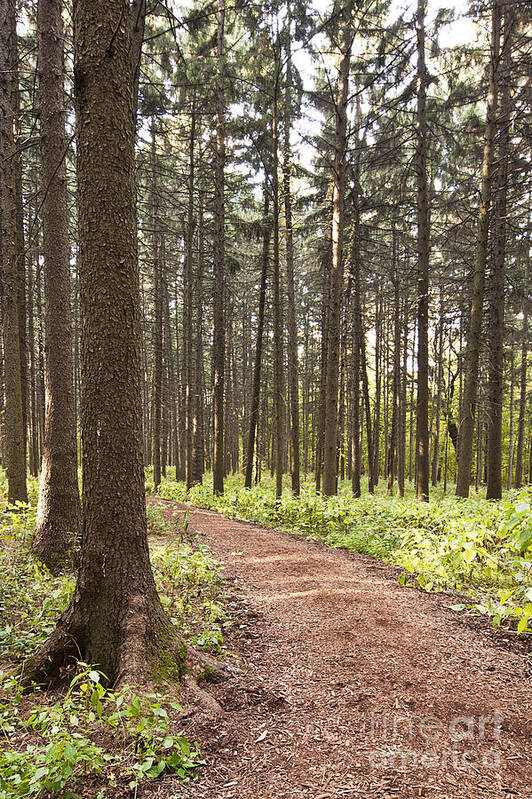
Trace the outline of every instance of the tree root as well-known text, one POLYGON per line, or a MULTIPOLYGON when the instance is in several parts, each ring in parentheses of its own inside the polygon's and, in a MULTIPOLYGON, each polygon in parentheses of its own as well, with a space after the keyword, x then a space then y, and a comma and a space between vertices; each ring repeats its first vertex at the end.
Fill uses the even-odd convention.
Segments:
POLYGON ((229 669, 209 654, 196 650, 187 644, 185 658, 184 662, 186 671, 192 674, 197 682, 219 682, 229 677, 230 672, 229 669))
POLYGON ((199 711, 207 715, 219 716, 223 714, 223 708, 211 694, 199 686, 197 682, 191 674, 186 674, 182 681, 184 686, 191 697, 195 704, 193 708, 195 712, 199 711))
POLYGON ((87 627, 79 622, 79 610, 74 601, 60 619, 57 626, 51 635, 23 665, 19 673, 21 681, 28 688, 33 684, 49 687, 55 684, 70 680, 77 661, 84 661, 101 670, 109 679, 109 685, 129 686, 150 692, 157 688, 182 684, 191 700, 193 710, 219 716, 223 711, 216 699, 202 687, 201 683, 221 681, 229 676, 230 670, 209 654, 195 650, 181 639, 178 632, 163 618, 155 616, 158 633, 154 631, 154 618, 145 612, 145 604, 139 596, 136 601, 130 604, 130 611, 123 629, 115 660, 111 667, 91 657, 90 648, 82 643, 89 640, 87 627))

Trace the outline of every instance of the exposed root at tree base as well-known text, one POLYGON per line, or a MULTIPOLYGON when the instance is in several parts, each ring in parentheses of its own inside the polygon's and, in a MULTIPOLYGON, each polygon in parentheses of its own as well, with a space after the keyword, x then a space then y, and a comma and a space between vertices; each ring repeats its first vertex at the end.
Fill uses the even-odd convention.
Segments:
POLYGON ((146 604, 143 598, 137 596, 130 604, 130 611, 115 652, 109 652, 107 661, 95 655, 95 648, 91 646, 86 626, 74 620, 79 615, 72 605, 63 615, 51 635, 38 649, 33 656, 24 662, 19 672, 21 682, 29 688, 33 684, 49 687, 70 680, 80 661, 101 670, 112 686, 130 686, 147 692, 159 688, 167 689, 171 686, 182 685, 190 697, 195 709, 210 715, 222 712, 219 703, 199 684, 203 682, 218 682, 228 676, 228 670, 210 655, 196 650, 185 643, 178 632, 158 609, 151 615, 145 612, 146 604))

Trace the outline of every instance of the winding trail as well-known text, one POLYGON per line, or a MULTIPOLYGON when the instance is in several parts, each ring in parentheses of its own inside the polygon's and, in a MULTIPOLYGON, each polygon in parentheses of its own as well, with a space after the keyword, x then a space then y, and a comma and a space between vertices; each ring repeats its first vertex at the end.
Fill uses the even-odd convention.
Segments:
MULTIPOLYGON (((481 622, 471 622, 447 608, 454 600, 445 595, 428 595, 399 585, 397 569, 370 559, 326 547, 297 536, 223 518, 214 512, 191 508, 188 528, 196 530, 223 564, 229 599, 237 619, 225 642, 237 669, 231 679, 208 688, 225 710, 219 718, 206 720, 197 714, 186 721, 186 734, 199 740, 207 765, 195 781, 181 788, 173 780, 164 781, 157 796, 220 799, 327 799, 331 797, 467 799, 493 798, 532 799, 532 685, 524 645, 515 646, 481 622)), ((170 517, 182 512, 184 505, 156 500, 170 517)))

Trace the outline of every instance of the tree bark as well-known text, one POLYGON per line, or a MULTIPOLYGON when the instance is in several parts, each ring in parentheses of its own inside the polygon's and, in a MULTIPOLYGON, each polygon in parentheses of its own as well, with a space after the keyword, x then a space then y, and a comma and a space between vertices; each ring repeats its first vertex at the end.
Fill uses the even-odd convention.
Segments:
POLYGON ((161 262, 159 226, 159 211, 157 169, 156 146, 156 126, 155 117, 151 116, 151 136, 150 157, 151 179, 150 193, 151 213, 151 252, 153 275, 153 326, 152 330, 153 350, 152 395, 152 438, 151 445, 153 464, 153 478, 155 494, 157 493, 161 480, 161 435, 162 401, 163 345, 163 328, 161 262))
POLYGON ((183 647, 161 605, 151 569, 148 550, 142 455, 142 413, 140 367, 140 307, 136 228, 133 77, 130 65, 131 35, 128 0, 109 3, 105 0, 74 0, 75 82, 77 121, 78 184, 82 344, 83 529, 80 566, 73 598, 51 635, 24 668, 25 681, 47 682, 59 678, 63 664, 74 658, 98 664, 111 683, 121 680, 134 685, 153 677, 161 664, 174 663, 176 676, 182 673, 185 656, 183 647))
POLYGON ((25 436, 21 359, 19 261, 23 254, 19 250, 19 239, 17 227, 17 200, 15 122, 13 100, 15 95, 13 84, 18 81, 18 54, 16 30, 16 10, 14 0, 0 0, 0 168, 1 258, 3 293, 2 321, 4 350, 5 388, 5 407, 4 416, 7 478, 8 479, 8 503, 27 502, 25 436))
MULTIPOLYGON (((331 249, 330 304, 328 324, 326 383, 325 395, 324 455, 323 466, 323 493, 327 496, 337 494, 338 436, 338 392, 341 313, 343 286, 343 239, 347 136, 347 111, 352 34, 348 19, 342 25, 340 33, 340 54, 338 70, 338 83, 335 104, 335 147, 333 171, 333 202, 331 236, 331 249)), ((347 10, 352 14, 352 3, 347 10)))
POLYGON ((185 482, 187 490, 191 488, 193 481, 194 417, 195 383, 195 373, 193 355, 193 306, 194 302, 193 279, 193 251, 195 219, 194 214, 195 149, 196 127, 196 112, 195 89, 193 90, 188 150, 187 211, 185 234, 185 246, 183 280, 183 359, 185 426, 185 482))
POLYGON ((437 336, 438 345, 437 356, 437 389, 434 440, 434 446, 432 460, 432 468, 431 483, 433 487, 437 486, 439 471, 440 441, 441 411, 443 378, 443 336, 444 332, 443 317, 443 304, 440 302, 440 315, 439 328, 437 336))
POLYGON ((429 452, 428 407, 429 400, 428 377, 429 366, 428 357, 429 260, 430 254, 430 227, 427 165, 428 131, 426 117, 426 93, 427 73, 425 61, 425 18, 426 0, 418 0, 416 24, 418 61, 417 66, 417 134, 416 157, 417 201, 417 257, 418 342, 417 363, 418 368, 417 393, 416 448, 416 493, 419 500, 429 501, 429 452))
POLYGON ((388 463, 388 473, 387 488, 388 494, 392 494, 394 475, 399 465, 400 437, 401 421, 400 417, 401 411, 401 327, 399 279, 399 262, 396 238, 395 224, 393 223, 392 235, 394 240, 393 245, 393 261, 392 280, 394 291, 394 342, 393 365, 393 404, 391 430, 388 463))
POLYGON ((359 180, 358 159, 355 174, 355 183, 353 195, 353 225, 351 251, 351 265, 353 285, 352 298, 352 393, 351 447, 352 455, 352 469, 351 476, 352 492, 355 497, 361 497, 361 484, 360 480, 362 456, 360 442, 360 405, 361 340, 363 335, 361 313, 360 247, 360 224, 359 195, 358 184, 359 180))
POLYGON ((276 488, 276 499, 280 500, 282 493, 284 426, 283 358, 283 325, 281 305, 281 285, 279 243, 279 182, 278 178, 279 118, 279 92, 280 54, 277 42, 276 46, 277 56, 275 66, 276 70, 272 114, 272 147, 273 151, 272 184, 273 216, 273 269, 274 365, 274 457, 276 488))
POLYGON ((267 174, 264 181, 263 240, 261 278, 259 293, 259 300, 254 368, 248 437, 245 480, 245 487, 251 489, 252 485, 253 463, 256 433, 258 421, 260 393, 264 322, 270 239, 269 204, 268 181, 267 174))
POLYGON ((284 128, 283 171, 284 211, 286 230, 286 273, 287 295, 288 349, 288 376, 290 407, 290 427, 292 450, 292 492, 297 497, 300 492, 300 462, 299 397, 299 372, 294 273, 291 178, 291 147, 290 143, 292 94, 291 29, 290 2, 287 1, 286 72, 284 128))
POLYGON ((499 54, 501 10, 497 0, 492 11, 490 74, 481 183, 481 192, 478 221, 478 229, 474 268, 472 297, 465 363, 465 374, 463 390, 459 436, 459 451, 456 496, 468 497, 470 488, 477 394, 485 280, 490 212, 493 154, 496 123, 497 95, 496 72, 499 54))
POLYGON ((512 37, 514 21, 513 9, 506 5, 504 13, 504 24, 501 57, 502 66, 498 83, 500 91, 500 103, 496 190, 494 202, 492 270, 489 295, 489 333, 490 337, 488 395, 488 454, 487 499, 502 499, 502 429, 504 378, 504 293, 505 271, 508 164, 508 153, 511 119, 511 100, 510 96, 512 56, 512 37))
POLYGON ((204 230, 203 209, 200 197, 200 202, 198 218, 198 252, 197 269, 195 279, 196 309, 196 319, 194 363, 193 432, 192 466, 191 479, 192 484, 200 484, 203 478, 205 449, 204 432, 203 405, 202 401, 204 384, 203 379, 203 276, 204 254, 204 230))
POLYGON ((518 430, 515 460, 515 488, 521 488, 523 481, 523 465, 525 445, 525 433, 527 402, 527 391, 528 387, 527 380, 528 340, 528 307, 529 303, 528 290, 529 265, 527 260, 527 267, 525 271, 525 275, 523 295, 523 321, 522 325, 520 377, 519 404, 518 430))
POLYGON ((512 329, 510 359, 510 389, 509 412, 509 436, 508 459, 506 487, 508 491, 512 488, 513 471, 514 439, 514 410, 515 404, 514 399, 515 377, 515 360, 514 356, 515 338, 515 330, 512 329))
POLYGON ((224 488, 224 379, 225 357, 224 296, 225 222, 224 187, 225 153, 225 102, 223 61, 224 55, 225 0, 218 0, 217 15, 217 61, 216 84, 216 144, 214 194, 214 289, 213 312, 213 414, 214 419, 213 440, 213 490, 215 494, 223 494, 224 488))
POLYGON ((66 169, 65 165, 66 147, 63 72, 62 0, 38 0, 40 114, 42 182, 45 192, 42 204, 42 218, 45 296, 45 384, 46 410, 42 468, 35 530, 32 552, 49 567, 54 567, 65 557, 80 529, 81 513, 78 485, 76 427, 73 397, 72 333, 70 303, 70 277, 66 169))

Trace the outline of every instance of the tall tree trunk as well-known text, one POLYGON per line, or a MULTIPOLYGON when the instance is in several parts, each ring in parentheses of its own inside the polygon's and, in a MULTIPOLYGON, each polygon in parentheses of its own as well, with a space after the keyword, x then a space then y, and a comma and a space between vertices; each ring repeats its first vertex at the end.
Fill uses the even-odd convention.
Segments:
POLYGON ((488 240, 494 141, 496 125, 497 95, 496 72, 499 55, 500 39, 501 7, 497 0, 492 11, 490 75, 485 132, 478 225, 477 243, 475 257, 471 306, 465 363, 465 375, 461 408, 458 468, 456 490, 456 496, 468 497, 471 478, 471 474, 479 366, 485 280, 488 240))
POLYGON ((323 279, 322 286, 321 329, 320 354, 320 374, 316 431, 315 470, 316 489, 319 493, 321 489, 323 470, 323 453, 325 418, 325 405, 327 362, 328 325, 330 305, 330 279, 331 271, 329 265, 330 251, 327 255, 322 252, 322 275, 323 279))
POLYGON ((97 664, 112 682, 118 679, 134 684, 149 678, 162 660, 174 659, 178 674, 185 658, 183 647, 161 605, 150 566, 147 538, 141 436, 142 414, 140 371, 140 303, 136 232, 133 97, 133 77, 130 65, 131 28, 123 23, 129 10, 129 1, 74 0, 75 84, 77 107, 78 184, 82 329, 83 532, 80 568, 73 599, 48 640, 38 650, 23 672, 26 680, 46 681, 59 677, 62 666, 74 658, 97 664))
POLYGON ((16 12, 14 0, 0 0, 0 161, 1 259, 3 294, 2 323, 4 342, 5 400, 5 430, 6 464, 9 503, 27 502, 24 413, 21 362, 19 260, 23 255, 19 250, 17 218, 16 144, 14 139, 15 117, 13 102, 15 95, 13 84, 18 81, 18 54, 16 30, 16 12))
POLYGON ((194 435, 194 429, 195 373, 193 357, 193 252, 195 219, 194 214, 195 150, 196 109, 195 89, 193 89, 189 138, 187 215, 185 233, 185 246, 183 284, 183 364, 184 386, 185 432, 185 482, 187 490, 192 486, 194 435))
MULTIPOLYGON (((323 493, 327 496, 337 494, 338 404, 338 391, 341 313, 343 286, 343 240, 347 134, 347 111, 352 34, 348 19, 342 25, 340 36, 340 57, 338 69, 338 82, 335 109, 336 126, 335 131, 335 146, 333 172, 333 202, 331 236, 331 252, 330 305, 328 325, 326 384, 325 397, 324 453, 323 470, 323 493)), ((352 13, 352 4, 349 2, 347 13, 352 13)))
POLYGON ((40 458, 38 435, 38 418, 36 396, 36 363, 37 357, 35 335, 34 310, 34 293, 33 262, 31 262, 28 271, 28 305, 29 309, 28 320, 29 353, 30 365, 30 379, 29 383, 30 395, 30 418, 31 426, 30 449, 30 473, 33 477, 37 477, 39 472, 40 458))
POLYGON ((217 61, 216 84, 216 141, 214 199, 214 289, 213 312, 213 345, 212 354, 214 378, 213 391, 213 490, 215 494, 222 494, 224 490, 224 379, 225 357, 224 294, 225 226, 224 182, 225 160, 225 102, 224 79, 225 71, 223 67, 224 49, 225 0, 218 0, 217 21, 217 61))
POLYGON ((360 342, 361 346, 360 351, 364 404, 366 423, 366 434, 368 467, 368 490, 370 494, 374 494, 373 467, 373 446, 371 414, 371 408, 369 392, 369 382, 368 378, 365 339, 363 320, 363 314, 361 308, 360 317, 360 323, 361 327, 360 342))
POLYGON ((281 304, 281 284, 279 246, 279 183, 278 179, 279 117, 279 101, 280 53, 277 42, 275 46, 277 56, 275 66, 276 71, 272 115, 272 147, 273 153, 272 184, 273 216, 273 288, 274 346, 274 450, 275 456, 273 460, 275 469, 276 487, 276 499, 280 500, 282 491, 284 428, 283 356, 283 324, 281 304))
POLYGON ((417 319, 415 319, 412 344, 412 374, 410 382, 410 387, 409 404, 410 408, 409 417, 409 467, 408 478, 411 483, 413 479, 415 459, 414 450, 414 368, 416 347, 417 319))
POLYGON ((523 482, 523 464, 525 445, 525 433, 527 402, 527 391, 528 387, 527 380, 528 340, 528 311, 529 299, 528 292, 529 264, 527 260, 527 267, 525 271, 525 275, 523 295, 523 319, 522 326, 520 378, 518 432, 515 459, 515 488, 520 488, 523 482))
POLYGON ((501 52, 502 66, 499 83, 501 97, 500 103, 496 190, 494 202, 492 271, 489 289, 489 333, 490 337, 488 395, 488 454, 487 499, 502 499, 502 421, 504 378, 504 294, 506 239, 507 192, 508 174, 508 149, 510 136, 511 110, 510 90, 511 86, 512 42, 514 19, 513 9, 506 4, 504 14, 503 42, 501 52))
POLYGON ((352 421, 351 443, 352 457, 352 471, 351 475, 352 491, 355 497, 361 497, 361 485, 360 481, 362 456, 361 449, 360 420, 360 379, 362 340, 363 332, 362 325, 360 263, 360 220, 359 197, 359 172, 357 159, 354 179, 353 204, 353 225, 351 249, 351 266, 353 283, 352 300, 352 421))
POLYGON ((254 366, 247 449, 245 483, 245 488, 252 489, 253 460, 259 410, 264 324, 266 292, 270 239, 270 233, 268 180, 267 174, 264 181, 263 241, 261 279, 259 293, 259 302, 257 326, 255 358, 254 366))
POLYGON ((45 192, 42 204, 42 217, 45 293, 45 339, 46 343, 45 378, 46 409, 44 443, 35 532, 32 548, 33 553, 51 567, 64 558, 72 543, 72 535, 79 533, 81 518, 77 470, 76 427, 73 396, 72 334, 70 304, 70 278, 66 171, 65 164, 66 150, 63 71, 62 0, 38 0, 39 68, 42 182, 45 192))
POLYGON ((416 155, 417 201, 417 270, 418 330, 418 357, 416 444, 416 492, 418 499, 429 501, 429 452, 428 407, 429 400, 428 377, 429 367, 428 336, 429 274, 430 240, 430 225, 427 168, 428 131, 426 117, 426 93, 427 73, 425 61, 425 18, 426 0, 418 0, 416 25, 417 35, 417 132, 416 155))
POLYGON ((393 366, 393 402, 392 419, 388 463, 388 473, 387 490, 391 495, 393 485, 394 473, 398 472, 399 462, 401 421, 400 417, 401 411, 401 328, 399 272, 399 259, 397 249, 395 226, 394 224, 392 233, 394 241, 393 248, 394 260, 392 279, 394 290, 394 343, 393 366))
POLYGON ((375 401, 373 431, 372 462, 372 481, 375 487, 378 485, 380 474, 380 434, 381 412, 382 350, 382 288, 379 281, 376 288, 375 309, 375 401))
POLYGON ((198 484, 202 482, 204 470, 204 460, 205 452, 203 406, 202 398, 203 394, 203 304, 202 296, 203 290, 204 246, 204 227, 202 202, 200 197, 200 202, 198 218, 198 257, 195 283, 196 305, 196 330, 194 360, 194 373, 193 436, 192 469, 191 480, 192 484, 198 484))
POLYGON ((435 422, 434 441, 434 445, 432 461, 432 468, 431 483, 433 487, 437 486, 439 470, 440 440, 441 409, 443 378, 443 336, 444 332, 443 317, 443 306, 440 302, 440 318, 438 335, 437 366, 437 389, 435 422))
POLYGON ((286 231, 286 272, 287 294, 288 350, 288 376, 290 407, 290 427, 292 450, 292 464, 291 473, 293 494, 298 496, 300 492, 300 452, 299 411, 299 370, 294 275, 294 264, 291 181, 291 148, 290 144, 292 95, 291 32, 290 0, 287 0, 286 73, 284 127, 283 170, 284 209, 286 231))
POLYGON ((397 467, 398 489, 398 493, 400 497, 404 497, 404 489, 406 458, 406 424, 407 402, 407 373, 408 351, 408 334, 409 330, 408 325, 408 302, 405 294, 402 305, 403 327, 402 354, 402 359, 400 383, 400 421, 398 435, 398 462, 397 467))
POLYGON ((150 149, 151 171, 151 221, 153 281, 153 303, 154 307, 153 324, 153 346, 152 415, 152 442, 154 491, 157 492, 161 481, 161 433, 162 399, 163 345, 163 328, 161 267, 160 252, 158 187, 157 174, 155 117, 151 118, 151 145, 150 149))
POLYGON ((515 405, 514 398, 515 376, 515 361, 514 357, 515 337, 515 331, 513 329, 511 339, 510 362, 510 389, 509 412, 509 435, 508 458, 507 476, 506 485, 507 490, 511 489, 512 485, 513 473, 514 439, 514 409, 515 405))

